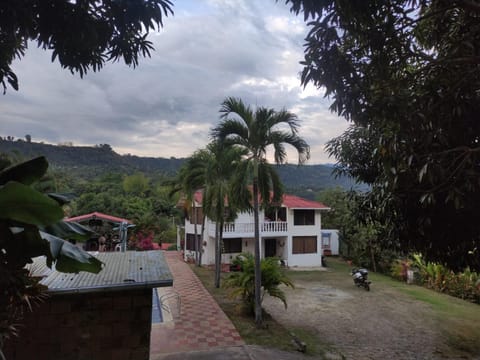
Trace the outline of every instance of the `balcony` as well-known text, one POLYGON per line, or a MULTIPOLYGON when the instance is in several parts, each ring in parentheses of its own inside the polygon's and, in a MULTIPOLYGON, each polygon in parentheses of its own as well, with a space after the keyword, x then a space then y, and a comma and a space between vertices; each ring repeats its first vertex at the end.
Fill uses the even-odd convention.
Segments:
MULTIPOLYGON (((253 237, 254 235, 254 223, 225 223, 223 229, 223 237, 244 237, 248 236, 253 237)), ((288 230, 287 222, 281 221, 273 221, 269 222, 260 222, 260 233, 264 235, 268 234, 281 235, 285 235, 288 230)), ((215 224, 211 223, 209 234, 211 236, 215 236, 215 224)))

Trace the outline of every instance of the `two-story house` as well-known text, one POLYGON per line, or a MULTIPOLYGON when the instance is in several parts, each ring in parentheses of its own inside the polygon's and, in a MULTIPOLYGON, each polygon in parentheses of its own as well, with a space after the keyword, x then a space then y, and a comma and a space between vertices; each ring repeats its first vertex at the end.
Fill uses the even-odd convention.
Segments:
MULTIPOLYGON (((268 257, 279 257, 287 266, 309 267, 322 265, 322 248, 321 213, 330 209, 325 205, 319 202, 308 200, 292 195, 285 194, 281 205, 267 212, 261 209, 259 214, 260 224, 260 250, 261 258, 268 257)), ((215 255, 215 223, 206 218, 203 238, 200 239, 203 219, 202 204, 202 191, 197 191, 194 195, 194 200, 185 222, 184 256, 186 260, 194 256, 195 236, 195 218, 197 225, 197 234, 202 251, 202 265, 214 265, 215 255)), ((254 217, 253 212, 241 212, 235 221, 224 224, 222 240, 222 254, 221 263, 226 264, 230 263, 235 256, 243 252, 254 253, 254 217)))

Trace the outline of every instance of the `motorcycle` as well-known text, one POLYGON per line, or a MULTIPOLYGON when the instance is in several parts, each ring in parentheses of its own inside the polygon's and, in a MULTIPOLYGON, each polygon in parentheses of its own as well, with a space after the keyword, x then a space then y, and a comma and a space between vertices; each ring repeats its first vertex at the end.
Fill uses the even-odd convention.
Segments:
POLYGON ((351 270, 351 274, 353 278, 354 282, 355 285, 359 287, 364 287, 366 291, 370 291, 370 287, 371 281, 368 280, 368 270, 363 268, 354 268, 351 270))

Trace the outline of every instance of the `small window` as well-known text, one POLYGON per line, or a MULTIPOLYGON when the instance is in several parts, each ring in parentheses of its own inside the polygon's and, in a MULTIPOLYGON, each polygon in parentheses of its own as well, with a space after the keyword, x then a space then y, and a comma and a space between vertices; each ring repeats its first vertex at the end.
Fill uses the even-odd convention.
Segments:
MULTIPOLYGON (((186 250, 190 250, 194 251, 195 249, 195 235, 193 234, 187 233, 186 238, 186 250)), ((197 235, 198 246, 197 249, 199 250, 201 249, 200 244, 200 235, 197 235)))
POLYGON ((223 253, 241 253, 242 251, 242 239, 240 238, 226 238, 228 239, 223 239, 223 253))
POLYGON ((298 254, 317 253, 317 237, 315 236, 299 236, 297 237, 293 237, 292 240, 292 253, 294 254, 298 254))
POLYGON ((294 210, 294 225, 315 225, 315 211, 313 210, 294 210))
POLYGON ((331 245, 331 233, 322 233, 322 249, 330 249, 331 245))

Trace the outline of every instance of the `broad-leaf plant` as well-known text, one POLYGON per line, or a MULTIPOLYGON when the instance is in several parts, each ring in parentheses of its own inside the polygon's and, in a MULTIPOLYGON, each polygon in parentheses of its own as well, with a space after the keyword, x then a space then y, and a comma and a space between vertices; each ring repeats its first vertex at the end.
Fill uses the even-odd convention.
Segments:
POLYGON ((79 224, 62 221, 64 216, 62 205, 67 202, 68 198, 59 194, 44 194, 34 189, 32 185, 44 176, 48 167, 48 162, 43 156, 27 161, 13 165, 5 158, 0 159, 0 359, 3 358, 1 350, 6 339, 18 333, 18 326, 26 309, 32 310, 32 304, 45 297, 45 287, 39 284, 40 279, 33 277, 26 266, 36 257, 43 256, 48 266, 62 272, 75 273, 82 271, 97 273, 101 271, 103 263, 88 253, 64 239, 77 240, 87 239, 91 235, 91 231, 79 224))

